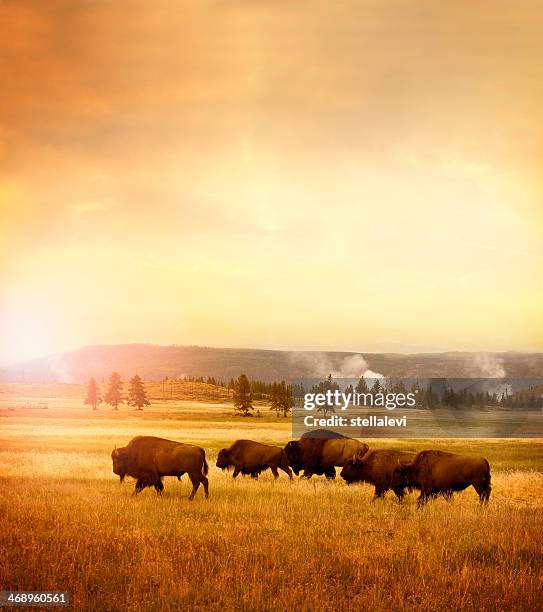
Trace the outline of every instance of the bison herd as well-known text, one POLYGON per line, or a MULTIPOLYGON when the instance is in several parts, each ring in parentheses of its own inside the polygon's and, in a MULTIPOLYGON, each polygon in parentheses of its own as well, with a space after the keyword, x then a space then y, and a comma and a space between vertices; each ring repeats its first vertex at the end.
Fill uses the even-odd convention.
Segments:
MULTIPOLYGON (((336 467, 342 468, 340 474, 347 484, 362 482, 374 485, 374 499, 383 497, 388 490, 392 490, 401 503, 406 491, 419 490, 418 507, 422 507, 429 499, 442 495, 449 500, 453 493, 473 486, 481 503, 488 502, 491 493, 489 464, 486 459, 460 455, 438 450, 427 450, 417 453, 390 449, 370 450, 367 444, 326 430, 318 430, 304 434, 298 441, 288 442, 284 448, 247 440, 238 440, 218 453, 216 464, 222 470, 233 470, 233 479, 241 473, 256 479, 262 471, 270 469, 276 479, 280 469, 292 479, 292 472, 305 478, 323 474, 328 480, 336 477, 336 467)), ((127 446, 112 451, 113 471, 123 481, 126 475, 136 479, 134 495, 147 487, 154 487, 158 495, 163 491, 162 479, 166 476, 174 476, 180 479, 183 474, 188 473, 193 487, 189 499, 193 499, 200 485, 208 498, 208 466, 203 448, 150 436, 140 436, 131 440, 127 446)))

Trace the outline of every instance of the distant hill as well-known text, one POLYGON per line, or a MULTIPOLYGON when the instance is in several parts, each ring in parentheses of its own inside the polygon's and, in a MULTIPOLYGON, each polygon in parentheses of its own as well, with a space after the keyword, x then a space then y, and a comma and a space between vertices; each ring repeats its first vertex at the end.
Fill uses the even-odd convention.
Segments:
MULTIPOLYGON (((40 404, 34 400, 39 400, 78 399, 82 406, 87 390, 87 384, 65 383, 34 383, 29 382, 25 383, 0 383, 0 407, 4 404, 21 407, 28 401, 34 408, 40 404)), ((170 379, 166 381, 144 381, 147 397, 153 402, 168 400, 201 401, 218 403, 231 402, 232 391, 226 388, 215 385, 199 382, 189 382, 170 379)), ((123 385, 123 396, 128 395, 128 376, 123 385)), ((99 386, 102 398, 105 393, 107 386, 107 382, 99 386)))
POLYGON ((331 373, 335 376, 358 377, 368 369, 386 376, 411 378, 420 377, 492 377, 543 378, 543 353, 478 353, 460 352, 415 354, 289 351, 188 346, 162 346, 147 344, 88 346, 75 351, 57 354, 0 370, 0 382, 68 382, 83 383, 93 376, 99 381, 107 378, 112 371, 118 371, 124 380, 137 373, 148 381, 187 376, 209 376, 227 381, 243 372, 251 378, 267 381, 303 377, 322 377, 331 373))

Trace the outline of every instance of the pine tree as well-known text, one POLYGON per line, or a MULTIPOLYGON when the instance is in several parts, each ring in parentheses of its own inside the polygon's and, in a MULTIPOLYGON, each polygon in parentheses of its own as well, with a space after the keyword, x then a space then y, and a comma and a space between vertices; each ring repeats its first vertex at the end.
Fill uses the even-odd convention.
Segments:
POLYGON ((364 394, 369 393, 369 389, 365 378, 361 377, 358 382, 356 387, 355 390, 358 394, 364 394))
POLYGON ((379 379, 375 379, 375 381, 371 389, 371 394, 375 396, 376 395, 382 393, 383 393, 383 387, 379 381, 379 379))
POLYGON ((425 396, 425 400, 426 404, 429 409, 433 409, 438 407, 440 402, 439 397, 432 388, 431 384, 427 389, 425 396))
POLYGON ((117 372, 113 372, 110 377, 108 383, 108 389, 106 394, 104 397, 104 401, 111 406, 116 410, 118 409, 118 405, 124 401, 122 397, 122 391, 123 385, 120 376, 117 372))
MULTIPOLYGON (((332 374, 330 373, 325 381, 320 382, 319 384, 312 387, 311 391, 315 393, 323 393, 325 394, 329 391, 333 392, 340 391, 339 385, 333 381, 332 374)), ((333 404, 326 403, 318 408, 317 407, 317 412, 323 412, 324 417, 326 417, 328 412, 335 413, 335 409, 333 404)))
POLYGON ((102 401, 99 392, 98 386, 95 379, 91 378, 88 383, 87 391, 87 395, 85 401, 85 405, 91 405, 93 410, 97 410, 97 405, 102 401))
POLYGON ((249 411, 254 409, 252 405, 252 396, 249 381, 245 374, 241 374, 234 385, 233 399, 235 408, 237 411, 241 412, 244 417, 249 415, 249 411))
POLYGON ((271 393, 270 400, 271 398, 270 406, 270 410, 275 410, 277 418, 281 410, 280 398, 279 387, 278 383, 274 382, 271 386, 271 393))
POLYGON ((142 381, 139 375, 135 375, 130 381, 129 385, 129 389, 127 401, 127 404, 134 407, 138 410, 143 410, 143 406, 149 406, 150 403, 146 395, 146 391, 142 381))
POLYGON ((279 407, 282 412, 284 417, 286 418, 292 407, 292 389, 291 385, 287 385, 283 380, 279 386, 279 407))

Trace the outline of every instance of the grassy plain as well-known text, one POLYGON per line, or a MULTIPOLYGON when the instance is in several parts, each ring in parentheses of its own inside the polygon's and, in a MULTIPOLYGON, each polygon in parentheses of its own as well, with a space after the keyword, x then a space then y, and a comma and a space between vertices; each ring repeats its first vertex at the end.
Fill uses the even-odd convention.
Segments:
POLYGON ((489 506, 481 509, 473 489, 458 494, 450 504, 441 499, 417 512, 413 494, 400 507, 390 492, 384 500, 372 503, 372 487, 365 485, 348 487, 340 480, 289 481, 283 474, 276 483, 268 472, 255 481, 240 476, 236 481, 213 466, 218 449, 241 437, 283 445, 290 437, 290 422, 262 410, 264 419, 233 417, 231 405, 190 401, 157 401, 141 414, 122 407, 117 413, 106 407, 95 412, 83 407, 81 397, 49 394, 48 410, 20 408, 24 396, 4 395, 0 405, 0 590, 69 590, 76 610, 273 610, 410 609, 437 610, 532 610, 543 609, 543 444, 541 440, 372 440, 370 446, 421 450, 432 446, 486 456, 491 463, 493 492, 489 506), (110 452, 114 445, 124 445, 132 436, 147 433, 204 446, 210 466, 210 499, 205 501, 201 490, 191 504, 189 479, 166 479, 163 498, 148 489, 135 499, 130 481, 121 485, 111 471, 110 452))

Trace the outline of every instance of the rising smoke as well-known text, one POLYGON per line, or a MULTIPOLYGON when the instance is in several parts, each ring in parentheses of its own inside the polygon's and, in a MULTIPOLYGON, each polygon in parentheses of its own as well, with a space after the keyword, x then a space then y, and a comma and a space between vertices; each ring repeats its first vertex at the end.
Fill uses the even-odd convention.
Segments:
POLYGON ((48 358, 48 364, 51 371, 54 374, 55 382, 64 383, 74 383, 74 377, 70 374, 68 365, 62 355, 53 355, 48 358))
POLYGON ((340 378, 355 379, 363 377, 368 378, 385 378, 382 374, 374 372, 370 370, 366 361, 361 354, 354 354, 343 357, 339 363, 334 362, 331 358, 329 354, 316 352, 314 353, 295 353, 291 354, 291 360, 296 368, 304 369, 304 376, 318 378, 324 378, 331 374, 333 378, 340 378))
POLYGON ((471 370, 470 375, 474 377, 493 378, 504 378, 506 374, 503 364, 503 359, 498 357, 495 355, 487 353, 477 353, 472 356, 472 360, 469 365, 471 370))

